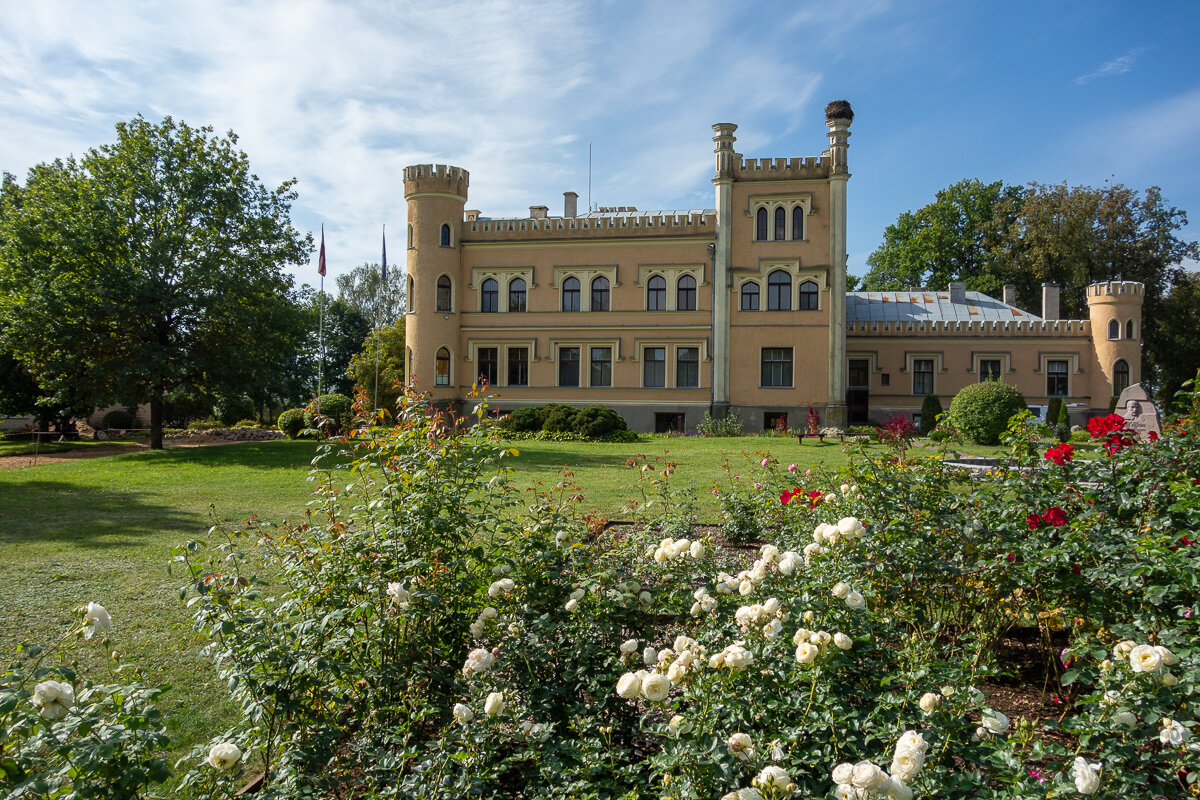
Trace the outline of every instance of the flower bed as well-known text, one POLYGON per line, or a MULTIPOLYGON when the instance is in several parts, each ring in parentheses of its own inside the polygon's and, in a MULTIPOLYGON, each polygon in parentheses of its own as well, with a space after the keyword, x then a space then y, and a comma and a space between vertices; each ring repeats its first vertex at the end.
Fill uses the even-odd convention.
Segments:
POLYGON ((1193 543, 1200 518, 1200 459, 1194 415, 1147 444, 1098 424, 1106 454, 1083 462, 1064 449, 1030 454, 1020 422, 1008 432, 1016 457, 977 481, 935 460, 859 459, 837 474, 808 473, 756 455, 714 488, 726 518, 721 533, 694 527, 690 488, 679 488, 673 464, 649 458, 629 462, 639 482, 629 524, 613 527, 584 513, 570 478, 539 493, 517 493, 508 487, 506 450, 481 407, 469 426, 407 396, 391 429, 358 429, 352 457, 336 457, 349 442, 331 442, 310 517, 295 525, 215 526, 209 542, 191 542, 177 550, 198 622, 246 720, 195 751, 185 781, 207 796, 228 793, 261 770, 267 796, 724 798, 911 797, 1186 796, 1200 771, 1195 738, 1200 584, 1193 543), (1047 682, 1045 700, 1062 713, 1017 713, 1031 704, 1033 675, 1047 682), (1030 664, 1014 659, 1016 638, 1030 664), (1026 705, 1011 702, 1014 683, 1026 705))

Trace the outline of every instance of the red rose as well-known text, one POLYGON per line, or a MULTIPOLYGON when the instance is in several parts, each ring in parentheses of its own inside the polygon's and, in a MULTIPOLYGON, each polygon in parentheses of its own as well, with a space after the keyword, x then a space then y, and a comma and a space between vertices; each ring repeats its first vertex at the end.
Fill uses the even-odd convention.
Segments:
POLYGON ((1029 514, 1027 517, 1027 523, 1030 530, 1039 528, 1042 523, 1042 517, 1037 514, 1029 514))
POLYGON ((1064 511, 1059 507, 1051 507, 1042 515, 1042 519, 1051 526, 1062 526, 1067 524, 1067 517, 1064 511))

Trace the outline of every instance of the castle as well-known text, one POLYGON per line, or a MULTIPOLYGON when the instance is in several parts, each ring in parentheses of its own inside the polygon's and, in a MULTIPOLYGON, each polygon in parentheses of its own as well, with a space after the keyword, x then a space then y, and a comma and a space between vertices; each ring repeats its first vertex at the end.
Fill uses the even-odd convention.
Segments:
POLYGON ((824 425, 846 426, 919 412, 924 396, 936 393, 944 405, 966 384, 996 378, 1016 386, 1032 406, 1058 397, 1071 407, 1073 423, 1108 410, 1111 398, 1140 379, 1142 284, 1116 281, 1088 286, 1088 320, 1059 320, 1059 287, 1044 285, 1041 316, 1016 307, 1015 290, 1007 286, 1001 300, 966 290, 964 284, 906 292, 847 292, 846 283, 847 154, 853 110, 844 100, 826 107, 828 147, 819 157, 745 158, 734 150, 736 124, 715 124, 715 209, 642 212, 625 206, 578 213, 576 193, 566 191, 562 216, 551 216, 547 206, 530 206, 529 217, 497 219, 467 208, 469 172, 449 165, 415 165, 403 170, 407 213, 407 374, 439 404, 460 404, 474 384, 486 379, 504 410, 550 402, 614 407, 638 431, 692 431, 707 411, 718 418, 735 406, 748 431, 783 424, 800 428, 808 406, 819 410, 824 425))

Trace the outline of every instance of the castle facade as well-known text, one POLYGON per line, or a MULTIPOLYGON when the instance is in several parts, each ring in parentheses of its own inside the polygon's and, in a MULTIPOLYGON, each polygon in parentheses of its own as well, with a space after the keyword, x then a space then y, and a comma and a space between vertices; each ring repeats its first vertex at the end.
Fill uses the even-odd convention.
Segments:
POLYGON ((576 193, 566 192, 562 216, 551 216, 547 206, 531 206, 528 218, 490 218, 467 208, 469 172, 453 165, 414 165, 403 170, 407 212, 407 375, 439 404, 461 404, 474 385, 486 380, 503 410, 552 402, 613 407, 638 431, 691 431, 707 411, 717 418, 735 407, 748 431, 783 424, 801 428, 808 406, 820 411, 824 426, 876 422, 897 413, 916 415, 926 394, 937 394, 945 405, 965 384, 996 378, 1017 386, 1032 406, 1056 397, 1070 405, 1073 423, 1108 410, 1110 399, 1140 379, 1142 284, 1112 281, 1087 287, 1089 320, 1059 320, 1058 286, 1045 285, 1040 316, 1015 306, 1015 290, 998 299, 966 290, 964 284, 907 292, 846 292, 846 207, 851 106, 839 100, 826 108, 828 146, 819 157, 745 158, 734 150, 736 124, 715 124, 715 209, 641 212, 625 206, 578 213, 576 193))

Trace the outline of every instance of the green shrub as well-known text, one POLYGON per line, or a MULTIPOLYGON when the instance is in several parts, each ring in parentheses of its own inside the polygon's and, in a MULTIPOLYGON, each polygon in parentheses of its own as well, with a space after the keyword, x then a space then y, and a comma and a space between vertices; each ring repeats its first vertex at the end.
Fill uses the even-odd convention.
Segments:
POLYGON ((316 410, 320 408, 320 417, 328 421, 320 428, 328 435, 335 435, 349 429, 353 419, 353 403, 352 399, 344 395, 336 393, 330 393, 321 396, 312 401, 305 409, 304 416, 304 428, 318 428, 319 418, 316 410))
POLYGON ((1086 443, 1091 441, 1091 435, 1085 428, 1080 430, 1072 431, 1069 438, 1070 442, 1078 444, 1081 443, 1086 443))
POLYGON ((950 410, 951 423, 958 433, 974 443, 988 445, 998 444, 1000 435, 1005 431, 1009 419, 1013 414, 1026 410, 1025 398, 1015 387, 995 381, 986 381, 964 387, 953 399, 950 410))
POLYGON ((1056 424, 1059 418, 1060 412, 1064 405, 1063 400, 1057 397, 1049 399, 1047 406, 1047 411, 1045 420, 1047 424, 1052 426, 1056 424))
POLYGON ((943 411, 943 407, 937 395, 929 394, 923 400, 921 408, 921 421, 919 432, 920 436, 928 436, 932 430, 936 427, 938 417, 943 411))
POLYGON ((936 428, 929 432, 928 436, 932 441, 939 442, 953 438, 954 435, 953 431, 947 428, 936 428))
POLYGON ((239 396, 221 396, 214 404, 212 410, 213 416, 226 427, 233 426, 237 420, 250 418, 256 416, 256 410, 253 400, 246 395, 239 396))
POLYGON ((578 410, 572 420, 573 431, 592 439, 597 439, 609 433, 629 428, 626 421, 618 412, 605 406, 593 405, 578 410))
POLYGON ((164 396, 163 409, 163 419, 165 425, 182 428, 194 421, 208 418, 212 413, 214 398, 204 394, 178 391, 168 393, 164 396))
POLYGON ((1056 417, 1055 433, 1060 442, 1064 443, 1070 441, 1071 433, 1069 417, 1069 409, 1066 403, 1060 403, 1059 411, 1056 417))
POLYGON ((533 432, 541 430, 546 420, 547 412, 547 406, 534 406, 515 409, 503 426, 507 430, 518 433, 533 432))
POLYGON ((108 429, 128 429, 135 428, 137 420, 133 412, 126 408, 119 408, 111 410, 105 414, 102 420, 101 427, 108 429))
POLYGON ((232 427, 236 429, 253 428, 257 428, 261 425, 258 421, 250 419, 243 419, 237 421, 232 427))
POLYGON ((624 429, 611 431, 600 436, 596 440, 605 443, 636 443, 642 438, 635 432, 627 428, 624 429))
POLYGON ((290 439, 298 439, 305 425, 305 409, 288 409, 280 414, 277 421, 277 426, 281 432, 290 439))
POLYGON ((713 418, 706 409, 703 419, 697 425, 697 434, 703 437, 740 437, 744 435, 744 427, 736 408, 731 407, 724 418, 713 418))
POLYGON ((550 433, 575 433, 574 421, 577 411, 574 407, 563 405, 547 406, 549 410, 545 421, 541 429, 550 433))
POLYGON ((220 428, 221 424, 218 420, 209 418, 192 421, 186 426, 188 430, 204 430, 220 428))

